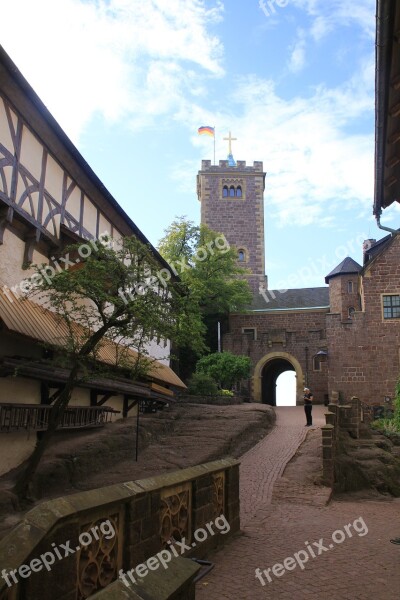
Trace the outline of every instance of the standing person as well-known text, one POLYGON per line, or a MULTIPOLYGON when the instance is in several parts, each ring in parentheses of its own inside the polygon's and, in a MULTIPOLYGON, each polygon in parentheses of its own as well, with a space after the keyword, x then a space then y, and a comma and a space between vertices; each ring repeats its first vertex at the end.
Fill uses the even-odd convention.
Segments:
POLYGON ((306 420, 307 420, 306 426, 312 426, 312 407, 313 395, 310 390, 309 388, 304 388, 304 397, 303 395, 304 403, 304 408, 306 416, 306 420))

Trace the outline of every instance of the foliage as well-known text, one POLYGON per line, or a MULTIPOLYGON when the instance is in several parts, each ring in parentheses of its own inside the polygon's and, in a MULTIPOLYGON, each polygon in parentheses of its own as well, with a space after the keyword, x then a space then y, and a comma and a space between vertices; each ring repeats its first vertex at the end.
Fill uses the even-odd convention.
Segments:
POLYGON ((217 346, 216 331, 218 322, 224 322, 229 312, 242 310, 251 303, 252 296, 248 283, 244 278, 239 277, 247 272, 238 266, 236 250, 231 246, 222 234, 214 232, 204 225, 196 226, 193 222, 183 217, 177 219, 165 230, 165 234, 159 244, 159 251, 175 271, 188 293, 187 300, 189 305, 186 309, 192 324, 184 329, 186 333, 192 328, 195 339, 202 338, 202 343, 194 344, 190 336, 185 342, 184 335, 180 335, 180 341, 175 340, 174 350, 179 363, 179 372, 184 378, 193 373, 197 358, 211 349, 216 350, 217 346))
POLYGON ((218 393, 218 395, 228 397, 233 397, 234 395, 234 393, 230 390, 224 389, 220 389, 218 393))
POLYGON ((201 358, 197 363, 196 370, 199 373, 204 373, 212 377, 219 385, 220 389, 228 389, 232 388, 234 384, 240 382, 241 380, 249 378, 251 370, 251 361, 249 357, 245 356, 237 356, 229 352, 223 352, 219 353, 214 353, 201 358))
POLYGON ((400 431, 397 426, 393 418, 392 419, 386 418, 381 418, 383 419, 378 419, 374 421, 371 423, 371 427, 374 429, 392 434, 396 433, 400 433, 400 431))
POLYGON ((394 404, 394 414, 392 418, 386 418, 378 419, 372 422, 371 426, 375 429, 382 431, 389 434, 400 434, 400 378, 399 378, 396 385, 394 404))
POLYGON ((194 373, 190 379, 188 385, 188 392, 190 395, 203 396, 214 396, 218 394, 218 387, 216 383, 212 377, 203 373, 194 373))
POLYGON ((173 222, 169 228, 165 230, 165 235, 159 243, 159 250, 162 255, 177 271, 178 276, 188 287, 192 301, 202 315, 239 311, 251 302, 251 292, 246 280, 237 278, 247 272, 237 265, 237 254, 235 249, 230 246, 224 235, 213 231, 204 225, 195 226, 193 222, 182 217, 173 222))

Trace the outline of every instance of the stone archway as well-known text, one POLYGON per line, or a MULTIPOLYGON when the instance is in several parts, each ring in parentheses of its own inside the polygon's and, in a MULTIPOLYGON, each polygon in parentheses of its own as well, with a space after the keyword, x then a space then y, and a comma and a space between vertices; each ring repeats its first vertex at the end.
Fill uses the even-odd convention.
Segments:
POLYGON ((253 381, 254 402, 267 402, 267 394, 269 398, 268 404, 276 405, 275 387, 278 376, 285 371, 292 370, 296 372, 296 400, 302 398, 304 385, 304 377, 302 368, 298 360, 290 354, 285 352, 271 352, 263 357, 257 364, 254 370, 253 381))

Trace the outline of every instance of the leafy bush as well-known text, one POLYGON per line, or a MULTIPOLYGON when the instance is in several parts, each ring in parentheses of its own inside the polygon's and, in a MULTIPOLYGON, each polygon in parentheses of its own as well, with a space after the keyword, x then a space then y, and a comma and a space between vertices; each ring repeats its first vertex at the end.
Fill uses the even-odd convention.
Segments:
POLYGON ((389 434, 400 434, 400 377, 396 385, 396 390, 394 402, 394 414, 392 418, 383 418, 373 421, 372 426, 374 428, 389 434))
POLYGON ((229 397, 233 397, 234 395, 234 393, 230 390, 224 389, 220 389, 218 393, 218 395, 223 396, 229 397))
POLYGON ((230 352, 212 353, 200 359, 197 364, 196 369, 197 373, 203 373, 212 377, 218 384, 221 389, 230 389, 235 384, 250 377, 251 369, 251 361, 249 357, 245 356, 239 356, 235 355, 230 352))
POLYGON ((202 373, 194 373, 191 378, 188 385, 188 392, 190 395, 207 396, 214 396, 218 394, 218 387, 216 383, 212 377, 206 374, 202 373))
POLYGON ((382 418, 384 419, 378 419, 372 422, 371 426, 374 429, 389 433, 397 433, 400 431, 397 427, 394 418, 392 419, 382 418))

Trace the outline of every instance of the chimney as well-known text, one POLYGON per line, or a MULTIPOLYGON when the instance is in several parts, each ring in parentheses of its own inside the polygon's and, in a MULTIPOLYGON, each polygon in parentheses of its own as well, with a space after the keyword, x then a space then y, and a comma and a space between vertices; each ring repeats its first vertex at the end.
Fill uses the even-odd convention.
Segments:
POLYGON ((365 265, 368 261, 369 259, 368 252, 372 246, 376 243, 376 239, 368 239, 363 242, 363 264, 365 265))

